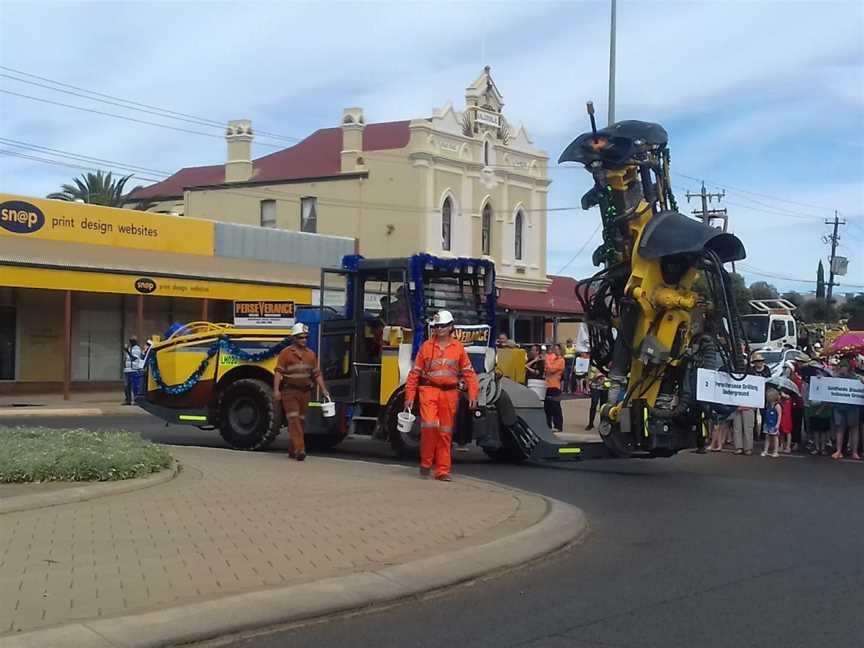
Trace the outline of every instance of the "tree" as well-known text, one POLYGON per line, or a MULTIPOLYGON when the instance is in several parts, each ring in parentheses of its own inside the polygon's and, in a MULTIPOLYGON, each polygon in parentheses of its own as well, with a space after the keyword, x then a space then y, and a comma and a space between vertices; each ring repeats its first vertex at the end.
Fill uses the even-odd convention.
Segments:
POLYGON ((805 300, 805 297, 796 291, 789 291, 782 294, 781 297, 786 300, 794 304, 797 308, 801 308, 801 307, 805 300))
POLYGON ((752 299, 775 299, 779 296, 776 288, 772 285, 764 281, 758 281, 751 284, 749 288, 752 299))
POLYGON ((751 309, 748 301, 753 298, 750 291, 747 287, 744 278, 740 274, 734 273, 729 274, 730 282, 730 287, 737 309, 738 313, 742 315, 749 314, 751 309))
POLYGON ((820 322, 836 322, 837 318, 837 312, 833 305, 828 303, 825 298, 815 298, 804 302, 799 310, 800 317, 807 323, 820 322))
POLYGON ((817 270, 816 297, 823 300, 826 296, 826 292, 824 274, 824 269, 822 261, 820 259, 817 270))
POLYGON ((864 320, 864 293, 860 293, 847 299, 844 304, 840 306, 840 315, 850 320, 850 322, 859 322, 864 320))
POLYGON ((124 194, 125 185, 132 178, 132 174, 115 179, 110 171, 105 175, 101 170, 96 173, 90 173, 82 174, 80 178, 74 178, 74 184, 62 184, 62 191, 49 194, 47 198, 72 202, 77 201, 92 204, 116 207, 122 206, 127 200, 128 194, 124 194))

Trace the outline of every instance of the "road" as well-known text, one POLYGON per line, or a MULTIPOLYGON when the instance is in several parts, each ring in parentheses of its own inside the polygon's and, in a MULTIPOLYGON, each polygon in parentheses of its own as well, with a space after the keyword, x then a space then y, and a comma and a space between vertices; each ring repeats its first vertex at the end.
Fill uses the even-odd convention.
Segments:
MULTIPOLYGON (((683 453, 671 460, 608 460, 541 467, 492 465, 475 453, 457 456, 456 473, 485 478, 573 503, 586 511, 592 530, 582 543, 536 564, 489 579, 383 609, 290 628, 276 629, 207 644, 243 648, 346 646, 392 647, 452 645, 507 648, 762 647, 851 647, 864 645, 864 465, 805 457, 764 458, 683 453)), ((44 420, 47 425, 126 427, 160 442, 222 446, 216 434, 165 427, 148 418, 44 420)), ((338 454, 365 459, 388 459, 386 449, 353 439, 338 454)))

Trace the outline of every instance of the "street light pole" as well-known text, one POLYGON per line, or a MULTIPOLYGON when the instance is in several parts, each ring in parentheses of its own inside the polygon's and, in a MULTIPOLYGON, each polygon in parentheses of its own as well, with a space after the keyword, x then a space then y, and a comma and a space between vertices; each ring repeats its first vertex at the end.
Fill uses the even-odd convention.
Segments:
POLYGON ((616 0, 611 0, 610 48, 609 73, 608 110, 608 126, 615 122, 615 66, 616 44, 616 0))

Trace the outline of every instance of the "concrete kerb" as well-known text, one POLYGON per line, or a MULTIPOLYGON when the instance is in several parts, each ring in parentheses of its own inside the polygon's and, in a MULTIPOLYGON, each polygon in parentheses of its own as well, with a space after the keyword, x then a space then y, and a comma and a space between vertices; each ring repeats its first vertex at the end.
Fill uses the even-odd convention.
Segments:
POLYGON ((162 484, 169 481, 175 477, 181 469, 180 463, 173 459, 170 467, 157 473, 141 478, 109 482, 88 483, 79 487, 72 487, 50 492, 21 495, 0 499, 0 515, 5 514, 91 500, 102 497, 126 493, 162 484))
POLYGON ((194 642, 265 627, 293 623, 396 601, 472 580, 534 560, 579 540, 587 530, 587 520, 580 509, 551 498, 543 498, 547 505, 546 515, 537 523, 517 533, 486 543, 399 565, 283 588, 264 590, 134 615, 78 623, 0 638, 0 648, 31 648, 53 645, 74 648, 146 648, 194 642))
POLYGON ((142 416, 148 414, 139 408, 132 406, 110 406, 95 408, 78 407, 60 408, 26 407, 6 407, 0 408, 0 422, 4 419, 40 418, 94 417, 99 416, 142 416))

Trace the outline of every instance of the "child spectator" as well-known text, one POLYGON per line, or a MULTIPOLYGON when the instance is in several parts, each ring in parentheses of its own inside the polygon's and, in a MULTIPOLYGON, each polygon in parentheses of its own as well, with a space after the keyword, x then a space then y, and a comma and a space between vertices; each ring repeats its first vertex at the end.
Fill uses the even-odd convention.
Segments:
POLYGON ((780 451, 786 454, 791 453, 791 449, 793 426, 793 403, 790 395, 782 391, 780 404, 782 412, 782 416, 779 427, 780 435, 779 439, 780 451))
POLYGON ((767 406, 764 412, 763 423, 763 430, 765 438, 763 451, 760 456, 764 457, 769 456, 775 458, 779 457, 778 449, 778 442, 782 420, 782 408, 780 404, 780 392, 772 388, 768 388, 766 391, 767 406))

